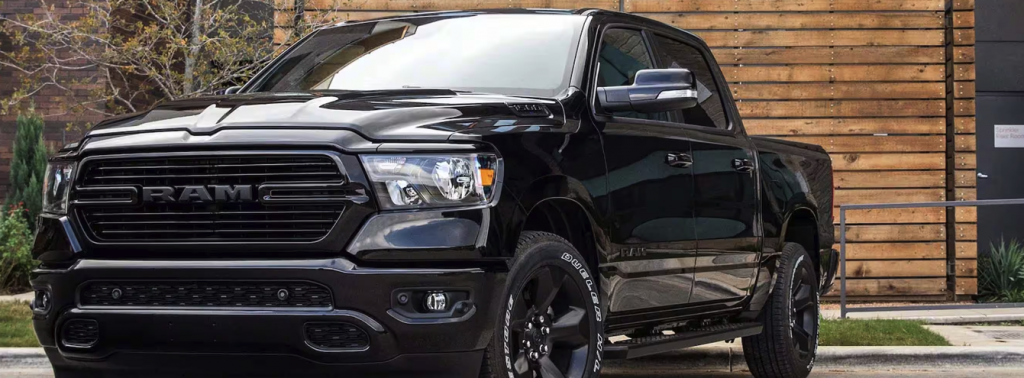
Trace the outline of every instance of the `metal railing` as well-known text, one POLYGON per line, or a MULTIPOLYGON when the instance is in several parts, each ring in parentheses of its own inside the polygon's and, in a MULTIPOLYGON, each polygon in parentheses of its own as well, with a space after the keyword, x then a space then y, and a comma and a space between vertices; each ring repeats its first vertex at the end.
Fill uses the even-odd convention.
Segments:
POLYGON ((869 204, 860 204, 840 205, 840 265, 841 269, 840 318, 845 319, 849 312, 868 312, 883 309, 887 311, 940 310, 945 309, 976 308, 995 308, 1024 307, 1024 303, 1004 304, 941 305, 925 306, 879 307, 862 307, 847 309, 846 243, 846 210, 884 209, 911 208, 925 208, 944 207, 948 208, 977 206, 1010 205, 1024 205, 1024 199, 1000 199, 998 200, 952 201, 935 202, 903 203, 869 204))

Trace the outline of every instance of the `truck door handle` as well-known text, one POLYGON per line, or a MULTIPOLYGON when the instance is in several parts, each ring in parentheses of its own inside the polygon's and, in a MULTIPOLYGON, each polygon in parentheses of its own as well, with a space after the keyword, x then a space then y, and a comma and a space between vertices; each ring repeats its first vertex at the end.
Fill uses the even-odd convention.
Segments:
POLYGON ((733 169, 740 172, 748 173, 754 171, 754 165, 750 159, 740 159, 736 158, 738 159, 733 159, 732 164, 733 169))
POLYGON ((687 154, 674 152, 675 153, 669 153, 666 155, 665 162, 668 165, 675 168, 688 168, 692 166, 693 160, 691 156, 687 154))

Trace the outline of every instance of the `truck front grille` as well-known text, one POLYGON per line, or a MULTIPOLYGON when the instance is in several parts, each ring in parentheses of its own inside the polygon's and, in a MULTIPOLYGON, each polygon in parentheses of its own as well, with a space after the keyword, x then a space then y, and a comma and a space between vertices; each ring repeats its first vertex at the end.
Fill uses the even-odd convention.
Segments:
POLYGON ((307 282, 257 282, 225 281, 201 282, 149 281, 94 281, 86 283, 80 290, 79 303, 84 307, 158 307, 179 308, 184 307, 305 308, 330 308, 332 304, 330 290, 321 285, 307 282))
POLYGON ((72 196, 73 203, 81 223, 95 241, 105 243, 134 243, 311 242, 324 238, 332 229, 345 209, 348 194, 343 186, 345 178, 334 159, 326 154, 302 153, 230 154, 197 153, 99 158, 83 161, 77 187, 72 196), (153 200, 146 200, 146 188, 168 188, 173 194, 153 200), (223 188, 245 191, 224 194, 223 188), (192 196, 181 196, 190 189, 192 196))

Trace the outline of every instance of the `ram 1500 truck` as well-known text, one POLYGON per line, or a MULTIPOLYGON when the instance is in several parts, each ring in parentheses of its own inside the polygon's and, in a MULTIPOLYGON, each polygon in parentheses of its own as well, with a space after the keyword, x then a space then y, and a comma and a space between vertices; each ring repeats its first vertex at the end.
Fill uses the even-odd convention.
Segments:
POLYGON ((42 263, 32 274, 34 327, 58 377, 188 375, 298 375, 582 378, 597 376, 604 360, 636 357, 722 340, 742 339, 748 365, 756 377, 806 377, 812 368, 817 347, 820 296, 831 288, 837 265, 833 242, 833 196, 830 158, 820 146, 748 137, 727 84, 707 45, 690 33, 642 17, 606 11, 504 10, 425 13, 341 24, 318 30, 288 49, 247 84, 216 95, 162 103, 147 111, 106 120, 50 160, 33 256, 42 263))

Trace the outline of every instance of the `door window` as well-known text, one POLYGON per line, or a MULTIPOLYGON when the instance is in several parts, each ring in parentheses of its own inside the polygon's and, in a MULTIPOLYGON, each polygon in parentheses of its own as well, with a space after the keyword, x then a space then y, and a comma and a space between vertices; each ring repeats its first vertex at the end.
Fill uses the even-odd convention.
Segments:
MULTIPOLYGON (((653 61, 649 53, 649 49, 641 32, 636 30, 622 29, 608 29, 602 39, 598 60, 599 64, 598 81, 598 87, 619 86, 632 85, 636 74, 640 70, 654 68, 653 61)), ((669 121, 668 113, 642 113, 629 111, 631 112, 613 112, 612 116, 654 120, 669 121)))
POLYGON ((698 92, 698 105, 692 108, 682 110, 680 120, 686 124, 724 129, 728 129, 728 124, 724 106, 720 94, 720 89, 717 85, 709 63, 696 47, 668 38, 654 34, 653 39, 657 47, 660 68, 682 68, 689 69, 694 75, 698 92))

